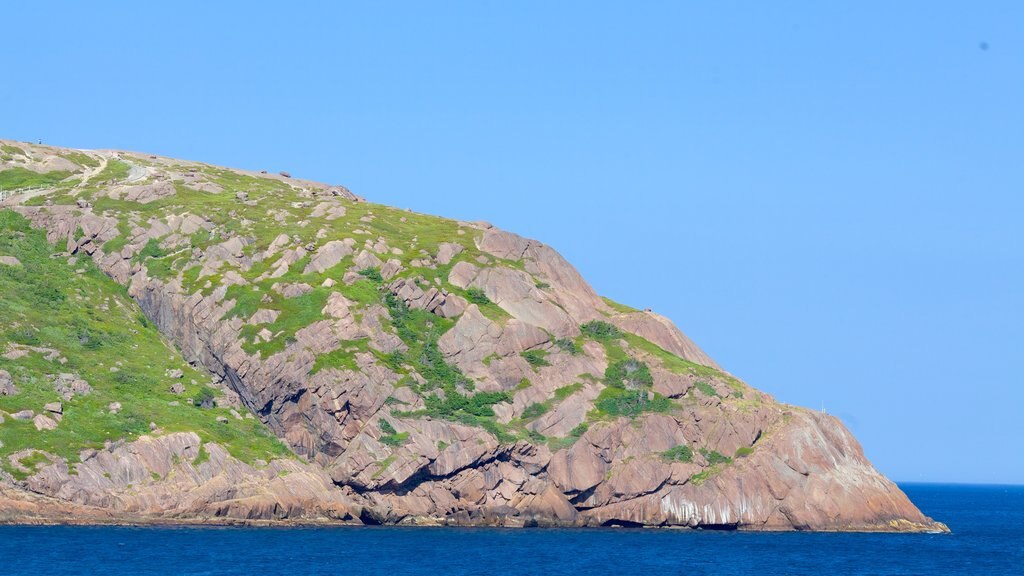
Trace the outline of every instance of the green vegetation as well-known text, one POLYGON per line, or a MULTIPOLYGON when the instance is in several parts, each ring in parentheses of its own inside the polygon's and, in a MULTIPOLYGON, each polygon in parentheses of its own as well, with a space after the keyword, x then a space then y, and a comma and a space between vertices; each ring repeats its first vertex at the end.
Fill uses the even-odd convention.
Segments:
POLYGON ((4 144, 0 146, 0 152, 6 155, 12 156, 16 155, 20 155, 24 156, 26 155, 23 149, 19 147, 12 145, 4 144))
POLYGON ((521 356, 535 369, 546 366, 550 366, 550 363, 546 360, 547 352, 543 350, 529 350, 521 353, 521 356))
POLYGON ((692 462, 693 456, 693 452, 690 446, 686 445, 678 445, 662 453, 662 458, 669 462, 683 462, 687 463, 692 462))
POLYGON ((574 428, 566 438, 548 438, 547 443, 549 447, 553 452, 570 447, 582 436, 589 430, 589 426, 585 421, 574 428))
POLYGON ((631 389, 647 388, 653 385, 653 378, 646 364, 638 360, 630 358, 629 359, 612 362, 606 369, 604 377, 604 382, 609 386, 631 389))
POLYGON ((396 455, 392 454, 383 460, 377 463, 378 468, 372 476, 373 479, 380 477, 387 469, 397 459, 396 455))
POLYGON ((231 416, 227 408, 198 409, 185 399, 213 398, 213 390, 200 383, 208 377, 189 366, 174 349, 169 347, 150 323, 141 323, 142 312, 120 286, 100 271, 87 257, 70 266, 65 258, 50 258, 55 249, 45 241, 46 231, 31 228, 27 220, 11 211, 0 211, 0 254, 18 257, 23 266, 0 266, 0 350, 31 345, 39 349, 13 360, 0 356, 0 368, 10 372, 19 390, 15 396, 0 396, 0 410, 11 413, 27 409, 40 413, 44 404, 61 400, 53 382, 59 373, 73 374, 87 381, 94 391, 64 402, 63 419, 54 431, 37 431, 31 422, 7 418, 0 426, 0 462, 10 470, 6 455, 28 448, 42 450, 76 462, 81 449, 102 447, 105 441, 130 440, 149 433, 150 421, 166 432, 195 431, 204 442, 215 442, 246 463, 290 456, 290 452, 257 419, 231 420, 226 424, 218 423, 217 416, 231 416), (167 378, 166 371, 181 368, 185 377, 174 381, 167 378), (186 388, 181 397, 170 393, 170 386, 178 381, 186 388), (117 414, 107 408, 114 401, 123 405, 117 414))
POLYGON ((67 152, 60 154, 60 156, 80 166, 91 168, 94 168, 100 166, 101 162, 97 159, 84 153, 72 151, 73 152, 67 152))
POLYGON ((719 464, 727 464, 732 462, 732 459, 714 450, 709 450, 703 447, 700 452, 708 462, 712 466, 719 464))
POLYGON ((404 432, 398 433, 392 425, 386 420, 381 419, 380 422, 379 427, 384 434, 379 438, 380 442, 386 445, 394 447, 400 446, 406 442, 409 436, 409 432, 404 432))
POLYGON ((702 393, 707 396, 720 397, 718 393, 711 385, 704 381, 697 381, 695 384, 696 389, 702 393))
POLYGON ((747 457, 753 453, 753 448, 746 446, 740 446, 735 452, 734 457, 738 458, 747 457))
POLYGON ((584 324, 580 326, 581 333, 585 336, 601 341, 605 341, 622 338, 624 334, 615 326, 606 322, 596 320, 584 324))
POLYGON ((556 389, 554 395, 555 400, 561 401, 582 389, 584 384, 578 382, 556 389))
POLYGON ((491 300, 487 296, 482 289, 475 287, 471 287, 466 290, 467 301, 479 305, 490 304, 491 300))
POLYGON ((670 399, 649 390, 654 382, 646 364, 632 357, 611 362, 605 371, 604 380, 605 385, 594 404, 599 415, 616 417, 621 416, 634 417, 645 412, 668 412, 672 406, 670 399))
POLYGON ((621 416, 634 417, 645 412, 668 412, 672 405, 670 400, 659 394, 640 390, 628 390, 609 386, 602 390, 595 402, 596 409, 600 415, 616 417, 621 416))
POLYGON ((525 420, 532 420, 538 418, 549 411, 550 407, 547 403, 534 403, 526 407, 523 412, 521 418, 525 420))
POLYGON ((343 341, 338 349, 318 356, 310 373, 314 374, 325 368, 332 368, 342 370, 350 370, 355 371, 359 369, 356 358, 356 354, 360 352, 366 352, 370 351, 368 339, 343 341))
POLYGON ((123 180, 127 178, 131 167, 128 164, 118 160, 109 160, 106 167, 88 182, 93 186, 105 183, 123 180))
POLYGON ((0 190, 13 190, 26 188, 45 187, 49 187, 54 186, 63 180, 69 178, 72 174, 66 171, 52 171, 44 173, 38 173, 19 167, 15 167, 0 171, 0 190))
POLYGON ((578 344, 572 340, 567 338, 559 338, 553 342, 556 347, 574 356, 581 354, 582 350, 578 344))
POLYGON ((720 471, 718 467, 709 467, 691 476, 689 480, 690 483, 696 486, 702 485, 706 480, 720 471))
POLYGON ((383 282, 383 278, 381 274, 379 269, 375 267, 369 267, 371 268, 366 268, 359 271, 359 274, 365 277, 372 282, 379 283, 383 282))
POLYGON ((639 310, 623 304, 614 301, 606 297, 602 297, 602 300, 611 308, 617 312, 622 313, 630 313, 639 312, 639 310))
POLYGON ((690 374, 710 380, 722 381, 734 390, 734 397, 741 398, 745 390, 745 385, 735 378, 716 369, 686 360, 667 351, 647 340, 633 334, 626 333, 622 336, 630 347, 637 350, 650 355, 658 359, 664 368, 679 374, 690 374))

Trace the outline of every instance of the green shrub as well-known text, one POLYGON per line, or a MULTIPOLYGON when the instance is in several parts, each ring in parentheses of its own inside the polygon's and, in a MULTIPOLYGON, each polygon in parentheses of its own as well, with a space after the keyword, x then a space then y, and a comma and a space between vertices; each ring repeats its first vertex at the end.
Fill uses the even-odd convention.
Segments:
POLYGON ((547 352, 543 350, 529 350, 521 353, 521 355, 534 369, 541 367, 550 366, 550 363, 546 360, 547 352))
POLYGON ((511 395, 507 392, 480 392, 468 397, 456 391, 446 391, 443 399, 437 395, 429 395, 424 398, 425 409, 423 415, 428 415, 434 417, 449 419, 456 417, 461 413, 473 416, 488 417, 493 417, 494 413, 491 407, 495 404, 502 402, 511 402, 511 395))
POLYGON ((653 378, 646 364, 632 358, 611 363, 606 369, 604 377, 604 382, 609 386, 631 389, 637 389, 650 387, 653 383, 653 378))
POLYGON ((709 450, 703 447, 700 452, 708 462, 712 466, 719 464, 727 464, 732 462, 732 459, 714 450, 709 450))
POLYGON ((369 267, 359 271, 358 273, 373 282, 378 283, 383 283, 383 278, 379 269, 375 267, 369 267))
POLYGON ((386 434, 392 435, 397 433, 396 429, 386 420, 382 419, 379 424, 379 428, 386 434))
POLYGON ((589 429, 589 425, 585 422, 583 422, 572 429, 569 436, 577 438, 583 436, 589 429))
POLYGON ((482 305, 491 303, 491 301, 482 289, 475 287, 469 287, 466 291, 468 301, 475 304, 482 305))
POLYGON ((614 387, 606 387, 601 392, 595 402, 595 406, 598 411, 609 416, 625 416, 632 417, 645 412, 666 412, 672 407, 669 399, 654 393, 652 398, 648 398, 648 390, 632 390, 614 387))
POLYGON ((595 320, 584 324, 580 326, 581 334, 597 340, 609 340, 621 338, 623 334, 616 326, 606 322, 595 320))
POLYGON ((550 408, 546 403, 532 403, 522 412, 522 419, 527 420, 533 420, 545 414, 550 408))
MULTIPOLYGON (((194 399, 194 405, 203 408, 213 408, 215 405, 215 395, 211 389, 204 387, 194 399)), ((119 372, 118 375, 127 374, 123 372, 119 372)))
POLYGON ((693 452, 690 446, 686 445, 678 445, 662 453, 663 459, 670 462, 685 462, 687 463, 692 462, 693 452))
POLYGON ((563 351, 575 356, 581 354, 582 352, 581 348, 572 340, 567 338, 560 338, 553 341, 554 345, 563 351))
POLYGON ((734 456, 737 458, 745 457, 751 455, 753 452, 753 448, 746 446, 740 446, 736 451, 734 456))

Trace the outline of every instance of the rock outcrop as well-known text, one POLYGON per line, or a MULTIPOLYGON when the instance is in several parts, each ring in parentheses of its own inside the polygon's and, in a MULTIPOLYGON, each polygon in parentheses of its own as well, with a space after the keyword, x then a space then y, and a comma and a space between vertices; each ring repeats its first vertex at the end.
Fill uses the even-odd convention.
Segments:
MULTIPOLYGON (((26 153, 4 160, 0 170, 14 166, 42 173, 59 165, 77 178, 4 201, 71 258, 88 259, 128 293, 143 319, 176 346, 185 362, 206 372, 219 396, 186 397, 197 383, 173 366, 156 386, 172 406, 220 407, 217 425, 259 420, 291 453, 265 461, 233 452, 174 423, 145 418, 149 430, 61 456, 42 448, 0 448, 0 522, 323 522, 527 526, 674 526, 768 530, 942 531, 946 527, 922 515, 897 487, 872 468, 855 440, 835 418, 777 402, 725 372, 665 317, 608 303, 553 248, 482 223, 458 222, 371 204, 340 187, 128 153, 85 151, 88 161, 60 149, 16 143, 26 153), (113 162, 128 163, 142 179, 134 182, 96 182, 98 168, 113 162)), ((108 384, 59 367, 49 374, 56 404, 35 403, 0 415, 0 442, 7 426, 32 426, 40 438, 75 424, 70 415, 108 384)), ((45 348, 48 362, 59 363, 62 350, 12 340, 0 376, 0 397, 16 403, 26 362, 45 348)), ((106 418, 129 418, 133 409, 118 399, 99 411, 106 418)), ((130 383, 115 364, 103 377, 130 383)))

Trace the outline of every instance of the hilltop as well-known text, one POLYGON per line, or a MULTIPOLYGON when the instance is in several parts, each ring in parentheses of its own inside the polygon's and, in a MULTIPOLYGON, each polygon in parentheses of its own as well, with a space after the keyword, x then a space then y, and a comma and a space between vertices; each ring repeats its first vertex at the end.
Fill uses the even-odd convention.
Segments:
POLYGON ((452 220, 368 202, 343 187, 131 152, 76 150, 0 140, 0 437, 0 522, 325 522, 474 525, 688 526, 705 528, 928 531, 946 528, 926 517, 865 459, 854 437, 832 416, 779 403, 726 372, 663 316, 603 299, 555 249, 484 223, 452 220))

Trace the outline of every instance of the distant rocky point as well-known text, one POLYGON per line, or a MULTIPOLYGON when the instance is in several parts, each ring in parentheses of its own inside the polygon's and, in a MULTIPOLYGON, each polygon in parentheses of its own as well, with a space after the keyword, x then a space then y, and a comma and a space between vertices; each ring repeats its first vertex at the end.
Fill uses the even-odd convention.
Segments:
POLYGON ((0 523, 315 523, 531 526, 667 526, 749 530, 946 531, 945 526, 926 517, 865 459, 857 442, 835 417, 777 402, 724 371, 666 318, 602 298, 553 248, 481 222, 461 222, 370 203, 341 186, 129 152, 74 150, 0 140, 0 460, 0 523))

